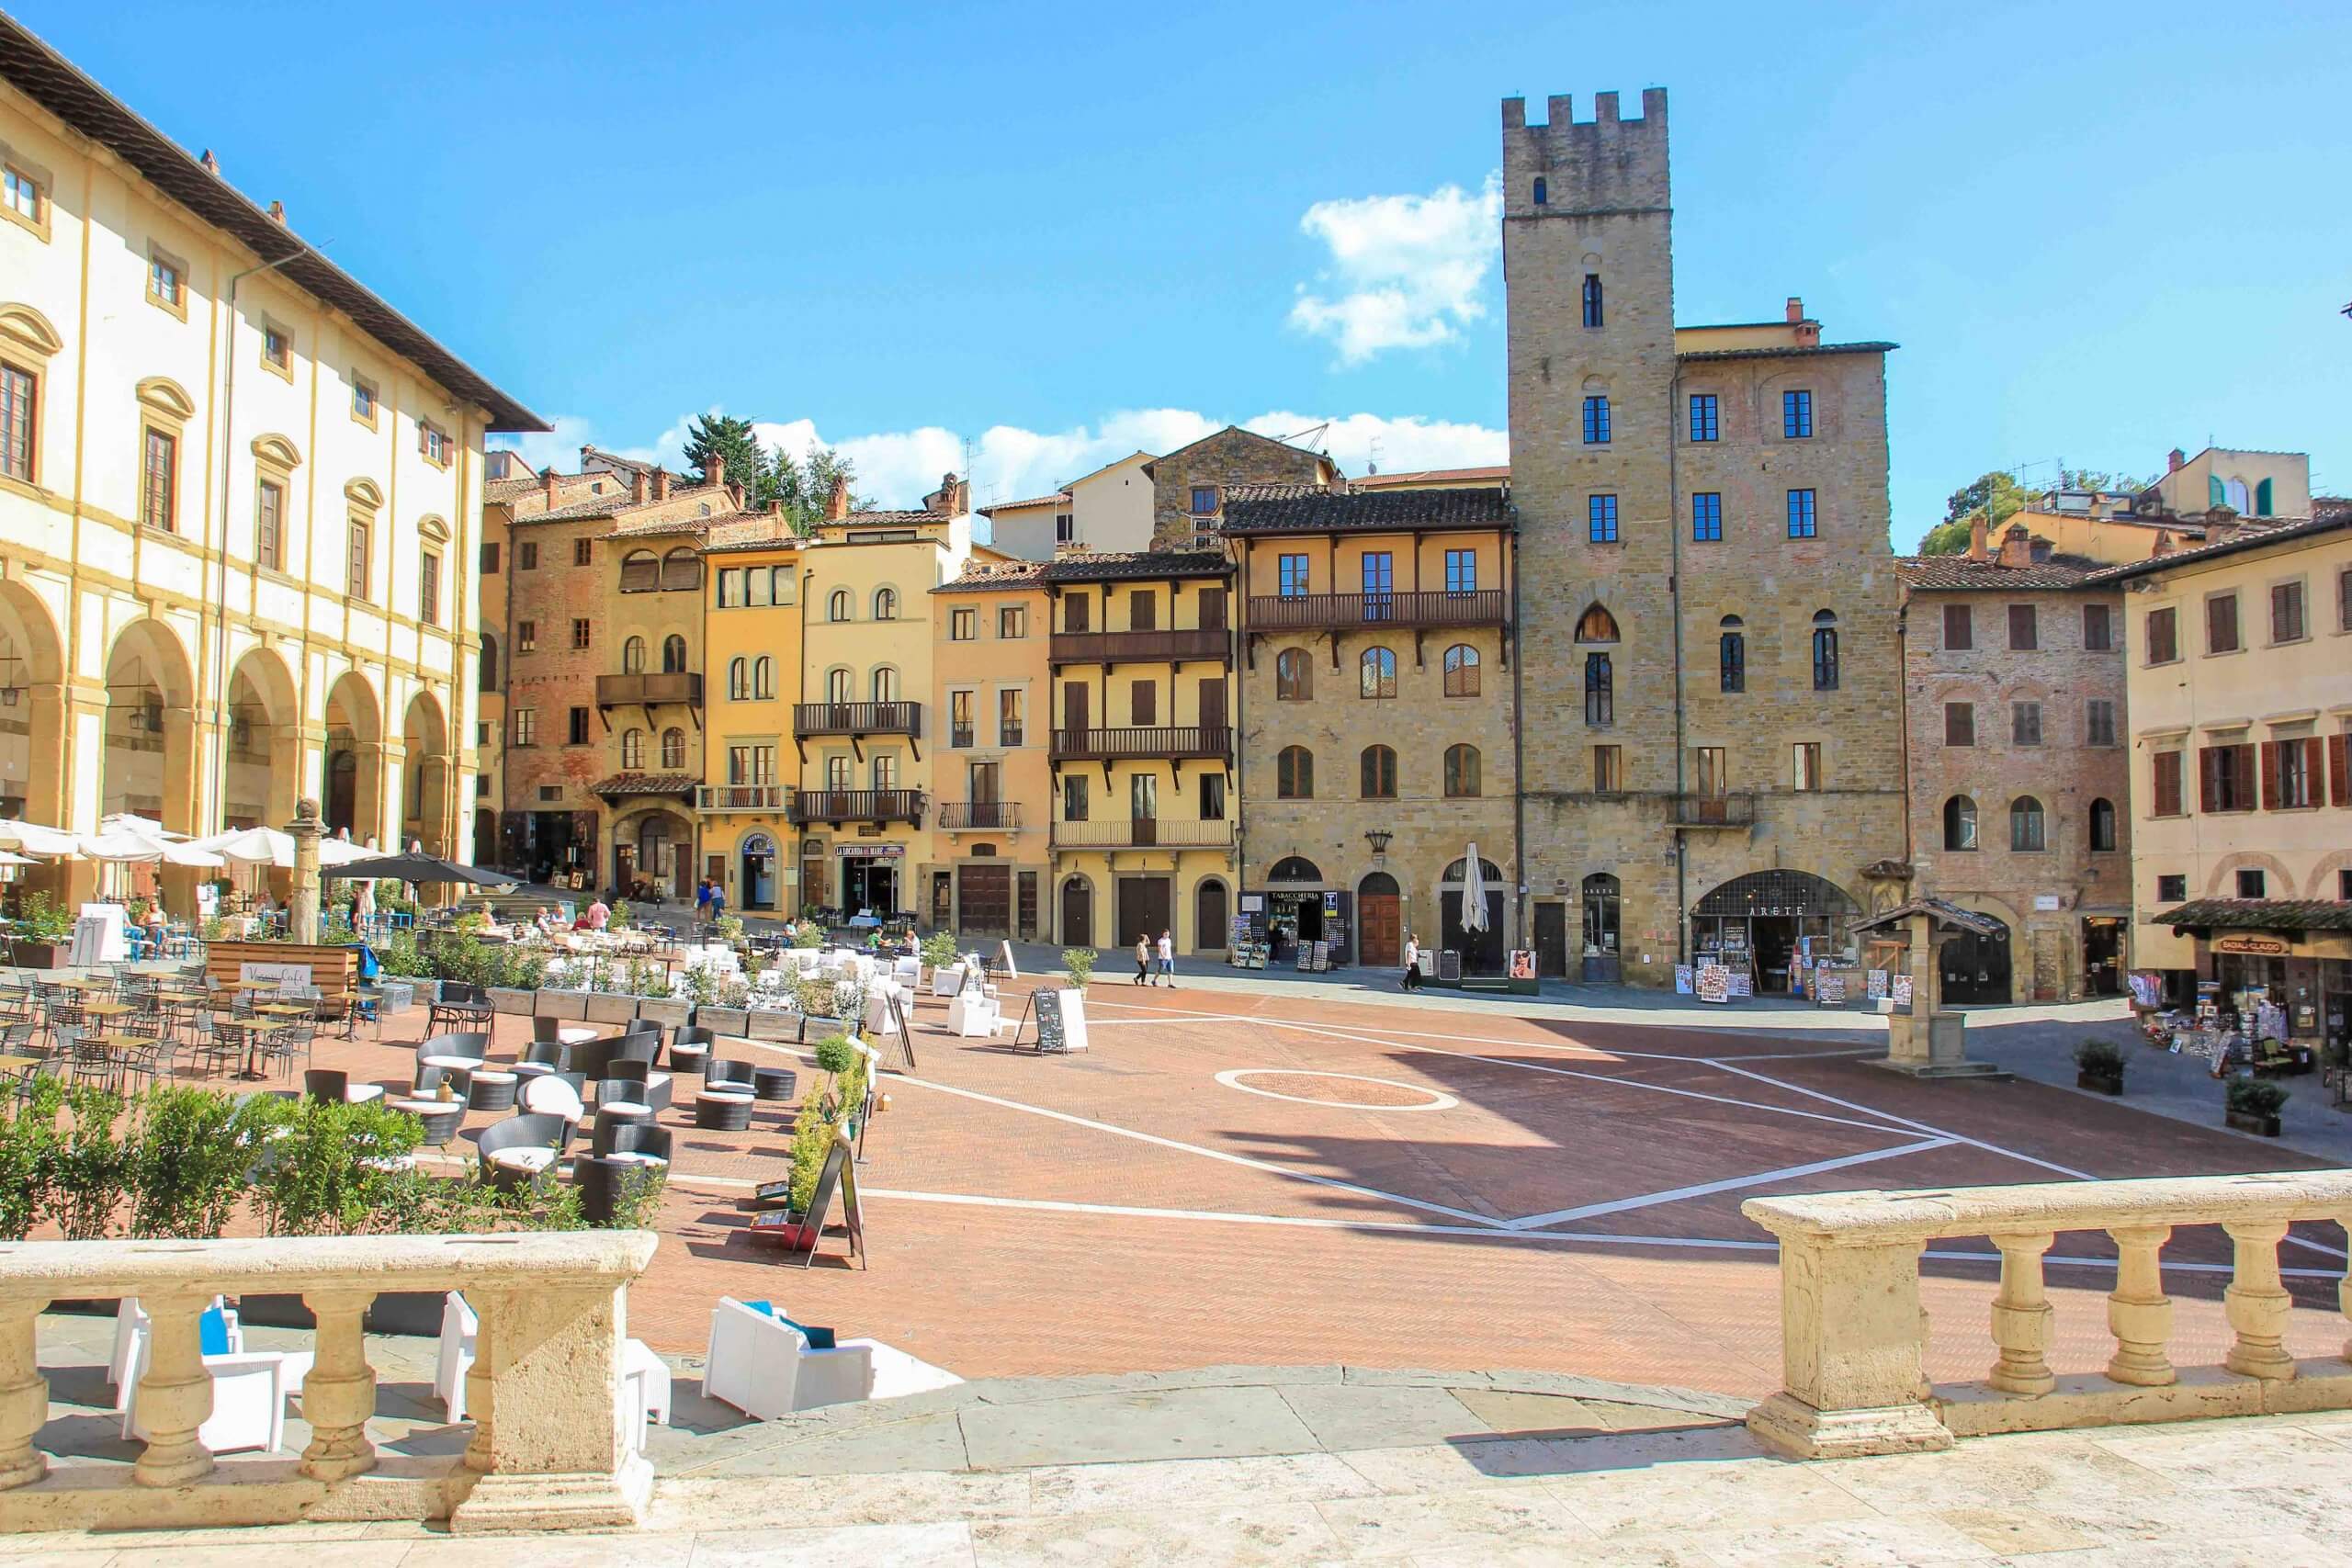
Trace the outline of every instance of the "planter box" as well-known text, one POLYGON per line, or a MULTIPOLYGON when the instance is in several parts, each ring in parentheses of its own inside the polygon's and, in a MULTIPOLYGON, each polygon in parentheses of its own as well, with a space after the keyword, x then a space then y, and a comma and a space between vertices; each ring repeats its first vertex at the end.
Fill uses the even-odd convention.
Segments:
POLYGON ((778 1042, 792 1042, 800 1039, 801 1016, 796 1012, 767 1009, 754 1009, 748 1012, 747 1031, 749 1038, 778 1042))
POLYGON ((2225 1111, 2225 1124, 2232 1129, 2267 1137, 2280 1136, 2280 1118, 2276 1115, 2266 1116, 2233 1111, 2225 1111))
POLYGON ((807 1043, 814 1043, 843 1035, 850 1031, 850 1021, 819 1015, 800 1018, 800 1040, 807 1043))
POLYGON ((25 968, 49 970, 65 967, 71 945, 23 940, 12 940, 7 944, 12 964, 25 968))
POLYGON ((2123 1076, 2120 1070, 2111 1074, 2096 1073, 2088 1069, 2078 1069, 2077 1088, 2113 1096, 2119 1096, 2122 1093, 2123 1076))
POLYGON ((706 1005, 695 1009, 695 1021, 699 1025, 712 1030, 718 1036, 748 1038, 748 1016, 744 1010, 706 1005))
POLYGON ((589 993, 582 991, 541 988, 535 993, 534 1005, 535 1015, 573 1021, 585 1021, 589 993))
POLYGON ((634 1021, 638 1015, 639 998, 629 995, 605 993, 589 993, 585 998, 585 1021, 598 1023, 625 1024, 634 1021))
POLYGON ((536 991, 505 987, 489 987, 487 993, 494 1011, 501 1014, 530 1017, 534 1013, 536 991))
POLYGON ((639 1000, 637 1015, 639 1020, 674 1028, 686 1026, 690 1021, 694 1004, 683 998, 645 998, 639 1000))

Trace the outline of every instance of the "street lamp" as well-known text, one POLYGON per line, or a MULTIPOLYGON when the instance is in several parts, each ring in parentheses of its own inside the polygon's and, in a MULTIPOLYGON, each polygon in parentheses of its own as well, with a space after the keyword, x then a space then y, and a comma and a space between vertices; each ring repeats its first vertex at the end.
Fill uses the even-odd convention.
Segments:
POLYGON ((1394 836, 1388 829, 1374 829, 1366 832, 1364 836, 1375 856, 1384 856, 1394 836))

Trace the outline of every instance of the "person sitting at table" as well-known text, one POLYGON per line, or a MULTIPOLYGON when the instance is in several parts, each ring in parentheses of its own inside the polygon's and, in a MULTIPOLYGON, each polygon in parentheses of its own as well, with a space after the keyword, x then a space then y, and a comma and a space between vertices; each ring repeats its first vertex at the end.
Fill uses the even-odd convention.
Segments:
POLYGON ((582 919, 584 929, 600 931, 605 930, 609 920, 610 908, 600 896, 588 908, 582 919))

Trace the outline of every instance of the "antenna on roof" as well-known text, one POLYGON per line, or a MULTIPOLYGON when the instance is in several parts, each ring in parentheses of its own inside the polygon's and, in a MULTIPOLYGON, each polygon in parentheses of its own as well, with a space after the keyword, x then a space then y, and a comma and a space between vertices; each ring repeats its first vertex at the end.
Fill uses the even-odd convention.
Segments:
POLYGON ((1329 432, 1330 422, 1327 421, 1315 426, 1309 427, 1292 435, 1281 438, 1284 444, 1295 445, 1309 437, 1329 432))

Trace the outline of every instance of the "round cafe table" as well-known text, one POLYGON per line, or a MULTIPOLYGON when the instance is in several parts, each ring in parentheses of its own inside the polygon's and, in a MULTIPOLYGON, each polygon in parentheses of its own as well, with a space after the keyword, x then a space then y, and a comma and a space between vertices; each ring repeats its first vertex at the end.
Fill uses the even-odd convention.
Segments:
POLYGON ((416 1116, 424 1125, 423 1141, 438 1146, 447 1145, 455 1138, 468 1107, 463 1100, 442 1101, 435 1099, 400 1099, 388 1101, 390 1108, 416 1116))

